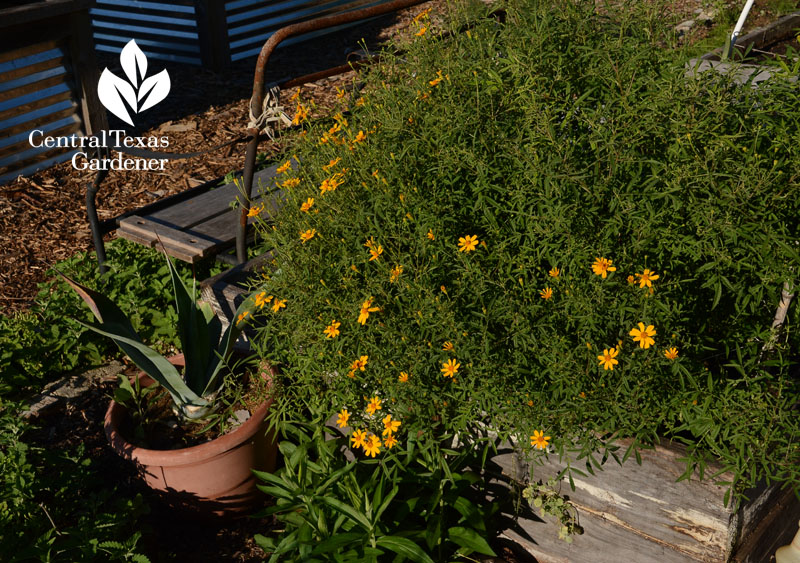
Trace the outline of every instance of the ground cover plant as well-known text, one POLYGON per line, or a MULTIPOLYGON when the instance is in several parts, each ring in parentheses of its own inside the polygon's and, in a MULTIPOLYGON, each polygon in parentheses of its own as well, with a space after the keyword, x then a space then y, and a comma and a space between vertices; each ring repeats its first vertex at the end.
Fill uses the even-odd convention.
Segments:
MULTIPOLYGON (((91 322, 94 316, 65 282, 57 279, 41 284, 38 296, 29 311, 0 316, 0 395, 18 395, 35 389, 66 372, 97 366, 120 355, 114 345, 97 337, 77 321, 91 322)), ((104 293, 119 305, 145 340, 163 352, 178 344, 179 336, 175 330, 177 315, 173 305, 172 284, 168 267, 159 252, 118 238, 108 245, 108 272, 99 275, 95 256, 89 253, 80 253, 53 266, 61 272, 81 283, 104 293)), ((187 264, 178 264, 177 269, 181 279, 190 284, 194 272, 187 264)), ((55 277, 56 272, 50 269, 50 274, 55 277)))
MULTIPOLYGON (((623 462, 664 437, 687 445, 686 474, 714 479, 704 469, 714 459, 734 477, 724 483, 733 499, 761 479, 797 486, 797 418, 790 413, 798 398, 794 305, 779 330, 770 327, 784 287, 793 291, 798 265, 798 102, 790 84, 778 76, 767 88, 738 87, 716 74, 687 78, 683 62, 663 49, 663 24, 638 6, 595 14, 593 3, 517 0, 505 3, 505 24, 488 17, 464 33, 435 38, 420 18, 416 38, 402 57, 387 57, 367 74, 365 91, 341 102, 343 113, 326 122, 309 124, 297 150, 299 172, 286 165, 280 181, 287 196, 280 223, 262 224, 261 233, 275 260, 256 291, 264 303, 256 347, 264 358, 281 368, 280 393, 271 417, 278 428, 306 412, 324 412, 349 433, 349 450, 358 461, 381 459, 419 439, 434 441, 449 435, 456 445, 479 422, 532 454, 577 452, 582 465, 569 468, 570 474, 593 470, 612 456, 623 462), (619 449, 618 438, 632 438, 631 447, 619 449)), ((454 454, 441 451, 444 466, 454 454)))
POLYGON ((32 425, 20 418, 21 405, 3 400, 0 404, 0 505, 0 551, 6 561, 130 561, 145 563, 150 560, 142 554, 139 545, 149 507, 140 495, 128 497, 109 487, 103 479, 98 479, 97 468, 81 446, 69 451, 50 451, 37 445, 31 437, 32 425))

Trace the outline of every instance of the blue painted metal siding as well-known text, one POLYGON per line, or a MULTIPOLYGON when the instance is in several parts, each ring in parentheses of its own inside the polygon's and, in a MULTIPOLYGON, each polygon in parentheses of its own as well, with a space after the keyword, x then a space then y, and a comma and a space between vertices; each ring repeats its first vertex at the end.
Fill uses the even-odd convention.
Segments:
POLYGON ((20 175, 28 175, 57 163, 69 160, 76 151, 66 148, 31 147, 28 137, 33 130, 41 130, 44 135, 65 136, 81 133, 81 123, 78 104, 69 84, 70 77, 64 49, 60 46, 45 43, 40 46, 41 50, 33 54, 12 58, 0 63, 0 184, 4 184, 20 175))
POLYGON ((151 58, 197 65, 202 64, 195 8, 191 1, 158 2, 134 0, 97 0, 96 6, 90 10, 96 50, 102 52, 119 53, 128 41, 135 39, 139 47, 151 58))

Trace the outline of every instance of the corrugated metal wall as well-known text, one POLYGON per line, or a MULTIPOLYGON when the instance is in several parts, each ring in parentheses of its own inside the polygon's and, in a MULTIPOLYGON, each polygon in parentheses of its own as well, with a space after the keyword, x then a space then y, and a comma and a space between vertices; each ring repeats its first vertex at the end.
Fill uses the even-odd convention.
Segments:
MULTIPOLYGON (((258 55, 263 44, 274 32, 284 26, 314 18, 381 3, 382 2, 353 2, 353 0, 289 0, 285 1, 245 0, 234 0, 225 4, 231 60, 237 60, 258 55)), ((286 46, 349 26, 342 26, 335 28, 330 28, 321 33, 311 33, 282 42, 280 46, 286 46)))
POLYGON ((47 41, 23 48, 0 53, 0 185, 20 175, 25 175, 69 159, 75 153, 74 149, 60 148, 32 147, 29 143, 29 135, 32 130, 42 130, 45 135, 64 136, 76 133, 81 134, 80 106, 71 83, 67 50, 61 42, 47 41))
MULTIPOLYGON (((117 53, 131 39, 135 39, 140 48, 150 57, 200 65, 223 67, 229 62, 255 56, 272 33, 287 25, 321 16, 381 3, 386 0, 167 0, 157 1, 132 0, 97 0, 97 6, 91 10, 96 50, 117 53), (219 41, 225 44, 201 45, 201 41, 219 41), (211 55, 209 49, 217 51, 211 55)), ((290 39, 280 45, 285 46, 349 26, 342 26, 290 39)))
POLYGON ((202 63, 195 4, 192 0, 171 0, 167 2, 156 2, 137 0, 97 0, 96 6, 90 10, 96 50, 114 53, 119 53, 130 39, 135 39, 138 46, 150 57, 198 65, 202 63))

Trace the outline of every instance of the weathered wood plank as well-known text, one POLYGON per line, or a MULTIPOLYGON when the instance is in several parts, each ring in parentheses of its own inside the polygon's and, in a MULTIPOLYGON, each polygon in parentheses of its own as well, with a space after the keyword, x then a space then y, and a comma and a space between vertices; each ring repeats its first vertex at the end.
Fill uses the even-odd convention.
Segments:
POLYGON ((272 253, 267 252, 243 264, 238 265, 200 283, 201 294, 204 301, 209 304, 223 323, 223 327, 227 327, 233 317, 236 310, 247 294, 246 288, 249 282, 266 268, 268 269, 273 257, 272 253))
MULTIPOLYGON (((183 202, 177 205, 151 213, 151 217, 161 222, 170 224, 177 228, 189 228, 231 210, 230 204, 241 196, 238 187, 233 183, 229 183, 183 202)), ((270 186, 272 178, 276 176, 277 165, 257 172, 254 176, 254 185, 270 186)))
POLYGON ((182 260, 194 263, 209 255, 218 244, 218 241, 208 240, 149 219, 145 217, 132 216, 124 219, 120 222, 118 234, 127 239, 129 234, 134 236, 130 239, 155 248, 161 241, 170 255, 182 260))
POLYGON ((800 517, 800 502, 793 491, 789 490, 779 491, 779 497, 772 502, 764 503, 768 510, 759 519, 752 522, 757 525, 749 527, 752 531, 744 540, 732 559, 732 563, 760 563, 770 560, 777 548, 791 543, 797 530, 796 524, 800 517))
MULTIPOLYGON (((724 506, 724 487, 694 478, 677 483, 686 466, 679 459, 686 456, 685 448, 677 444, 663 442, 654 449, 641 452, 642 466, 630 461, 620 465, 611 459, 593 476, 572 476, 576 489, 572 491, 566 478, 561 481, 561 493, 567 496, 577 509, 585 532, 570 544, 558 539, 556 523, 521 517, 520 525, 535 541, 519 542, 541 561, 562 561, 596 563, 627 561, 647 562, 728 561, 736 549, 762 525, 783 493, 774 487, 760 486, 748 492, 749 501, 740 507, 724 506)), ((531 467, 515 453, 504 453, 492 458, 506 476, 524 482, 531 467)), ((566 461, 546 459, 543 466, 534 465, 534 479, 545 481, 554 477, 566 466, 566 461)), ((762 539, 753 540, 759 547, 756 556, 745 555, 743 549, 757 549, 740 547, 742 562, 753 563, 766 552, 761 546, 770 536, 757 532, 762 539)), ((573 467, 584 470, 584 462, 569 458, 573 467)), ((786 538, 775 531, 780 540, 768 540, 777 546, 786 538)), ((722 481, 730 479, 730 475, 723 473, 716 477, 722 481)), ((718 471, 720 467, 707 467, 708 475, 718 471)), ((795 508, 800 512, 800 504, 794 499, 795 508)))

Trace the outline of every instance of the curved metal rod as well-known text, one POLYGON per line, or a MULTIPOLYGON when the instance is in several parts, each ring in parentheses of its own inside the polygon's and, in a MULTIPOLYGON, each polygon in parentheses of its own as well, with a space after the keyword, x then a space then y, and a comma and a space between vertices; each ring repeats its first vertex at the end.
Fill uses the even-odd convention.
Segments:
MULTIPOLYGON (((281 42, 291 37, 314 31, 346 24, 386 14, 421 4, 430 0, 393 0, 393 1, 348 12, 326 16, 286 26, 273 33, 262 47, 256 64, 252 95, 250 105, 253 115, 260 115, 265 94, 264 85, 267 63, 272 53, 281 42)), ((236 245, 237 260, 240 264, 246 261, 246 232, 248 207, 247 203, 251 196, 259 136, 259 131, 254 128, 247 128, 247 134, 253 136, 247 147, 243 176, 245 201, 242 206, 237 230, 236 245)))

